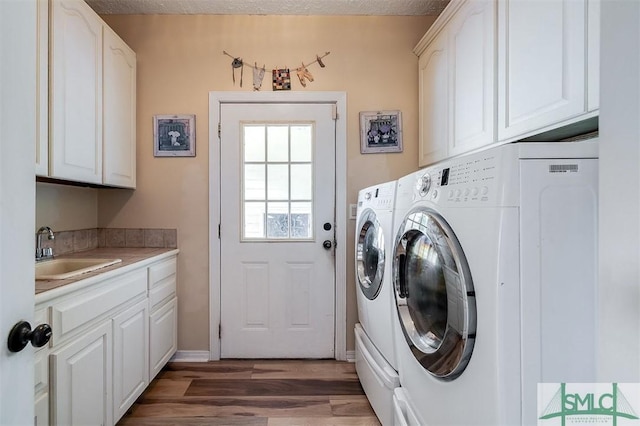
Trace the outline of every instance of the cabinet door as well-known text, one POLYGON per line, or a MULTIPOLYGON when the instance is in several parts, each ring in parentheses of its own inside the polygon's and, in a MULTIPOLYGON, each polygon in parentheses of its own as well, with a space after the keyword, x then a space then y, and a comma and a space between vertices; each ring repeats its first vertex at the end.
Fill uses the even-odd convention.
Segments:
POLYGON ((447 157, 448 124, 449 117, 448 108, 448 69, 446 43, 446 33, 440 33, 420 56, 419 63, 419 100, 420 104, 419 137, 419 166, 424 166, 447 157))
POLYGON ((588 16, 587 31, 588 38, 587 59, 587 73, 588 83, 587 88, 588 98, 587 107, 588 111, 594 111, 599 109, 600 79, 600 18, 601 0, 588 0, 587 5, 588 10, 587 12, 588 16))
POLYGON ((114 354, 114 369, 113 373, 114 381, 114 421, 118 420, 125 414, 127 410, 143 392, 149 382, 149 331, 148 300, 145 299, 113 318, 114 354))
POLYGON ((499 77, 498 140, 514 140, 521 136, 529 136, 541 130, 549 130, 563 121, 585 112, 585 100, 586 0, 535 1, 531 0, 505 0, 499 2, 498 27, 499 49, 499 77))
POLYGON ((50 153, 50 173, 52 177, 77 181, 95 183, 102 183, 102 21, 84 1, 70 0, 52 0, 52 15, 50 33, 51 40, 50 65, 51 74, 50 101, 51 136, 50 153))
POLYGON ((177 347, 177 299, 173 298, 150 316, 150 375, 149 379, 152 380, 168 361, 176 351, 177 347))
POLYGON ((136 55, 111 29, 104 27, 104 128, 104 143, 103 183, 116 186, 135 188, 136 182, 136 55))
POLYGON ((36 113, 36 175, 41 176, 49 176, 48 163, 49 159, 48 146, 49 135, 48 130, 49 121, 48 94, 49 63, 48 59, 49 49, 49 5, 48 1, 36 1, 38 18, 37 33, 37 70, 36 93, 37 98, 36 113))
POLYGON ((112 342, 111 321, 108 321, 67 345, 51 354, 52 382, 51 390, 52 398, 52 424, 59 425, 113 425, 112 410, 112 342))
POLYGON ((495 14, 495 2, 487 0, 474 0, 466 3, 459 9, 448 25, 449 41, 449 55, 451 75, 451 89, 450 98, 452 114, 450 128, 448 156, 457 155, 494 142, 495 112, 495 95, 494 91, 496 39, 495 14))

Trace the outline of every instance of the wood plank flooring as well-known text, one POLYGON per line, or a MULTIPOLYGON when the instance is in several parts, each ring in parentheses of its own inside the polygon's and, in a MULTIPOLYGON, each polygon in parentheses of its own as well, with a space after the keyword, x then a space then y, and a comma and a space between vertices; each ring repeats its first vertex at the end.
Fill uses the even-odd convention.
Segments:
POLYGON ((235 425, 286 426, 300 425, 373 426, 380 425, 359 383, 353 363, 325 360, 225 360, 205 363, 169 363, 152 382, 145 392, 132 407, 127 415, 120 420, 118 426, 178 425, 183 426, 235 425))

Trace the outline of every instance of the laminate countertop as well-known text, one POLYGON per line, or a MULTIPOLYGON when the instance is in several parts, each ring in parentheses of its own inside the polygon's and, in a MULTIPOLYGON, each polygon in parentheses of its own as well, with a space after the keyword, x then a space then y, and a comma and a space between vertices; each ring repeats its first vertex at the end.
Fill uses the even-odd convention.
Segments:
POLYGON ((169 248, 100 248, 92 250, 58 256, 54 259, 75 259, 79 258, 86 259, 122 259, 119 263, 93 271, 82 274, 72 278, 59 280, 35 280, 36 303, 47 300, 92 284, 98 281, 110 278, 147 265, 162 259, 170 257, 179 253, 179 249, 169 248))

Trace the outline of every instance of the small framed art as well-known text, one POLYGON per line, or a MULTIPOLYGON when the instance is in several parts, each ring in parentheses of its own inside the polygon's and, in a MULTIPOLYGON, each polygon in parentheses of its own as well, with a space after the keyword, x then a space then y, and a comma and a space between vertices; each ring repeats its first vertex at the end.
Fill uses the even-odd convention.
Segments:
POLYGON ((191 115, 155 115, 153 119, 154 131, 154 156, 159 157, 195 157, 195 115, 191 115))
POLYGON ((360 112, 361 153, 379 153, 402 152, 403 148, 402 143, 402 129, 401 112, 396 110, 394 111, 372 111, 360 112))

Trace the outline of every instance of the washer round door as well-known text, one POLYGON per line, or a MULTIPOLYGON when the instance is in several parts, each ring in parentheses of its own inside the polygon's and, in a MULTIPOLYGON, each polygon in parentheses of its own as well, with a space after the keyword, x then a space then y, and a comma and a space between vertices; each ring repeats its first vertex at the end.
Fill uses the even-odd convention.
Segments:
POLYGON ((475 293, 468 265, 460 244, 450 226, 436 211, 426 208, 421 208, 410 211, 400 226, 394 247, 393 279, 396 304, 402 330, 414 356, 429 373, 442 380, 452 380, 462 374, 470 359, 475 341, 476 323, 475 293))
POLYGON ((384 238, 382 229, 373 210, 367 208, 362 214, 357 228, 356 239, 356 276, 359 287, 362 292, 368 299, 372 300, 376 298, 380 291, 384 274, 385 261, 384 238))

